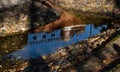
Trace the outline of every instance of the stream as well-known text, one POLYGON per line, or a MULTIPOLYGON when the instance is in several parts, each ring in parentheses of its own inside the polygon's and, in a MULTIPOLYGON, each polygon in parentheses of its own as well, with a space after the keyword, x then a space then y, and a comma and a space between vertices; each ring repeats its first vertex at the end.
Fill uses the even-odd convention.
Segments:
POLYGON ((11 57, 11 59, 25 59, 36 58, 43 55, 48 55, 53 53, 58 50, 58 49, 66 46, 69 45, 79 42, 82 40, 84 40, 90 37, 99 33, 104 29, 106 30, 107 29, 107 25, 103 25, 99 27, 97 27, 95 28, 93 24, 87 24, 89 25, 84 25, 80 26, 82 25, 74 26, 68 26, 58 30, 56 30, 52 32, 46 33, 48 32, 34 33, 29 33, 28 36, 28 40, 26 45, 21 49, 8 54, 3 57, 11 57))
POLYGON ((37 58, 44 55, 48 55, 48 56, 53 53, 57 51, 58 49, 63 48, 69 45, 74 44, 81 41, 93 36, 102 32, 110 28, 110 24, 104 23, 106 24, 99 24, 97 25, 93 23, 89 23, 91 24, 83 24, 73 25, 65 26, 59 29, 53 30, 55 31, 46 32, 42 31, 44 32, 31 33, 27 33, 21 34, 5 37, 1 37, 0 40, 0 71, 3 71, 8 69, 12 67, 15 68, 12 65, 16 64, 16 61, 14 60, 23 60, 21 61, 37 58))

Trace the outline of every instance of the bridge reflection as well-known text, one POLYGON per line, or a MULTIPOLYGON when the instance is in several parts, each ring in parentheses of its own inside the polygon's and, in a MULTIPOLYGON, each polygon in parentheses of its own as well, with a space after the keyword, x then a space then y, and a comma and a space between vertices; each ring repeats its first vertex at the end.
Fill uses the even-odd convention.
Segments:
POLYGON ((85 25, 75 25, 73 26, 68 26, 63 28, 59 30, 54 31, 49 33, 45 32, 32 34, 29 34, 28 39, 28 45, 39 44, 44 44, 49 42, 62 41, 60 40, 65 41, 69 41, 70 39, 71 38, 75 35, 79 35, 81 33, 85 31, 85 25))

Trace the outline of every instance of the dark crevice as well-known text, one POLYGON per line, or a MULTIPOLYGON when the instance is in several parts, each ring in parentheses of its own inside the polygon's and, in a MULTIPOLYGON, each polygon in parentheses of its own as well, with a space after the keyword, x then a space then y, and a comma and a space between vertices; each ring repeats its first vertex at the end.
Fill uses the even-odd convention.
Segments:
POLYGON ((109 43, 115 36, 119 35, 120 31, 117 31, 111 35, 108 39, 99 46, 92 51, 93 55, 96 55, 97 51, 98 51, 103 48, 105 47, 105 45, 109 43))
POLYGON ((116 67, 116 64, 117 66, 120 62, 120 58, 112 62, 105 67, 101 70, 98 72, 107 72, 111 70, 115 67, 116 67))
POLYGON ((40 57, 35 59, 30 59, 29 62, 28 67, 27 67, 21 72, 50 72, 50 68, 46 62, 45 61, 45 60, 40 57))
POLYGON ((120 57, 120 46, 116 45, 118 44, 113 44, 113 48, 116 50, 120 57))
POLYGON ((120 0, 114 0, 115 4, 116 7, 120 9, 120 0))
POLYGON ((30 14, 29 12, 30 20, 30 25, 31 29, 30 27, 32 33, 33 31, 34 33, 34 29, 40 26, 45 25, 56 20, 60 17, 60 15, 57 11, 57 10, 54 9, 49 5, 50 4, 45 1, 42 1, 32 0, 32 2, 30 6, 30 14))

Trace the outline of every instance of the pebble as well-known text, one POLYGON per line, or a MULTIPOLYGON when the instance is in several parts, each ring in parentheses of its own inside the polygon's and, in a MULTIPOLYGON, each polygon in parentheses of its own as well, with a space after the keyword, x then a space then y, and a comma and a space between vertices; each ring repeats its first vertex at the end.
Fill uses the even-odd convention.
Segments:
POLYGON ((63 51, 64 52, 61 52, 62 57, 63 56, 66 56, 67 54, 67 53, 63 51))
POLYGON ((44 55, 43 54, 42 59, 46 60, 47 58, 48 57, 44 55))
POLYGON ((0 68, 2 68, 2 65, 0 65, 0 68))

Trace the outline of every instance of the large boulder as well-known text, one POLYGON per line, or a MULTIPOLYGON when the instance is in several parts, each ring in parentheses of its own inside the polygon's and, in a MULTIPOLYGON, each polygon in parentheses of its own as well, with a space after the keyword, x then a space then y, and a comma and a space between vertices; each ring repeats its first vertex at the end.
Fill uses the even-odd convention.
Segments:
POLYGON ((9 35, 16 33, 24 32, 31 29, 37 28, 38 26, 45 25, 51 22, 56 20, 60 17, 61 13, 62 12, 57 9, 56 10, 56 6, 54 6, 54 4, 48 1, 38 0, 39 1, 35 0, 30 1, 32 0, 1 0, 0 3, 0 36, 4 36, 9 35))
POLYGON ((59 18, 62 13, 63 12, 59 9, 55 7, 57 6, 53 6, 55 5, 53 4, 48 1, 43 1, 39 2, 37 1, 33 1, 31 5, 30 10, 31 24, 30 25, 32 26, 32 30, 33 29, 41 25, 44 25, 54 21, 58 19, 59 19, 59 18))
POLYGON ((113 17, 118 16, 120 19, 120 0, 50 0, 52 1, 56 2, 55 3, 63 8, 68 9, 74 10, 78 10, 78 12, 82 12, 80 11, 84 12, 88 12, 86 13, 90 12, 96 14, 96 13, 104 15, 102 14, 104 14, 108 16, 115 16, 113 17))
POLYGON ((17 5, 18 5, 31 1, 29 0, 0 0, 0 8, 12 6, 17 5))

